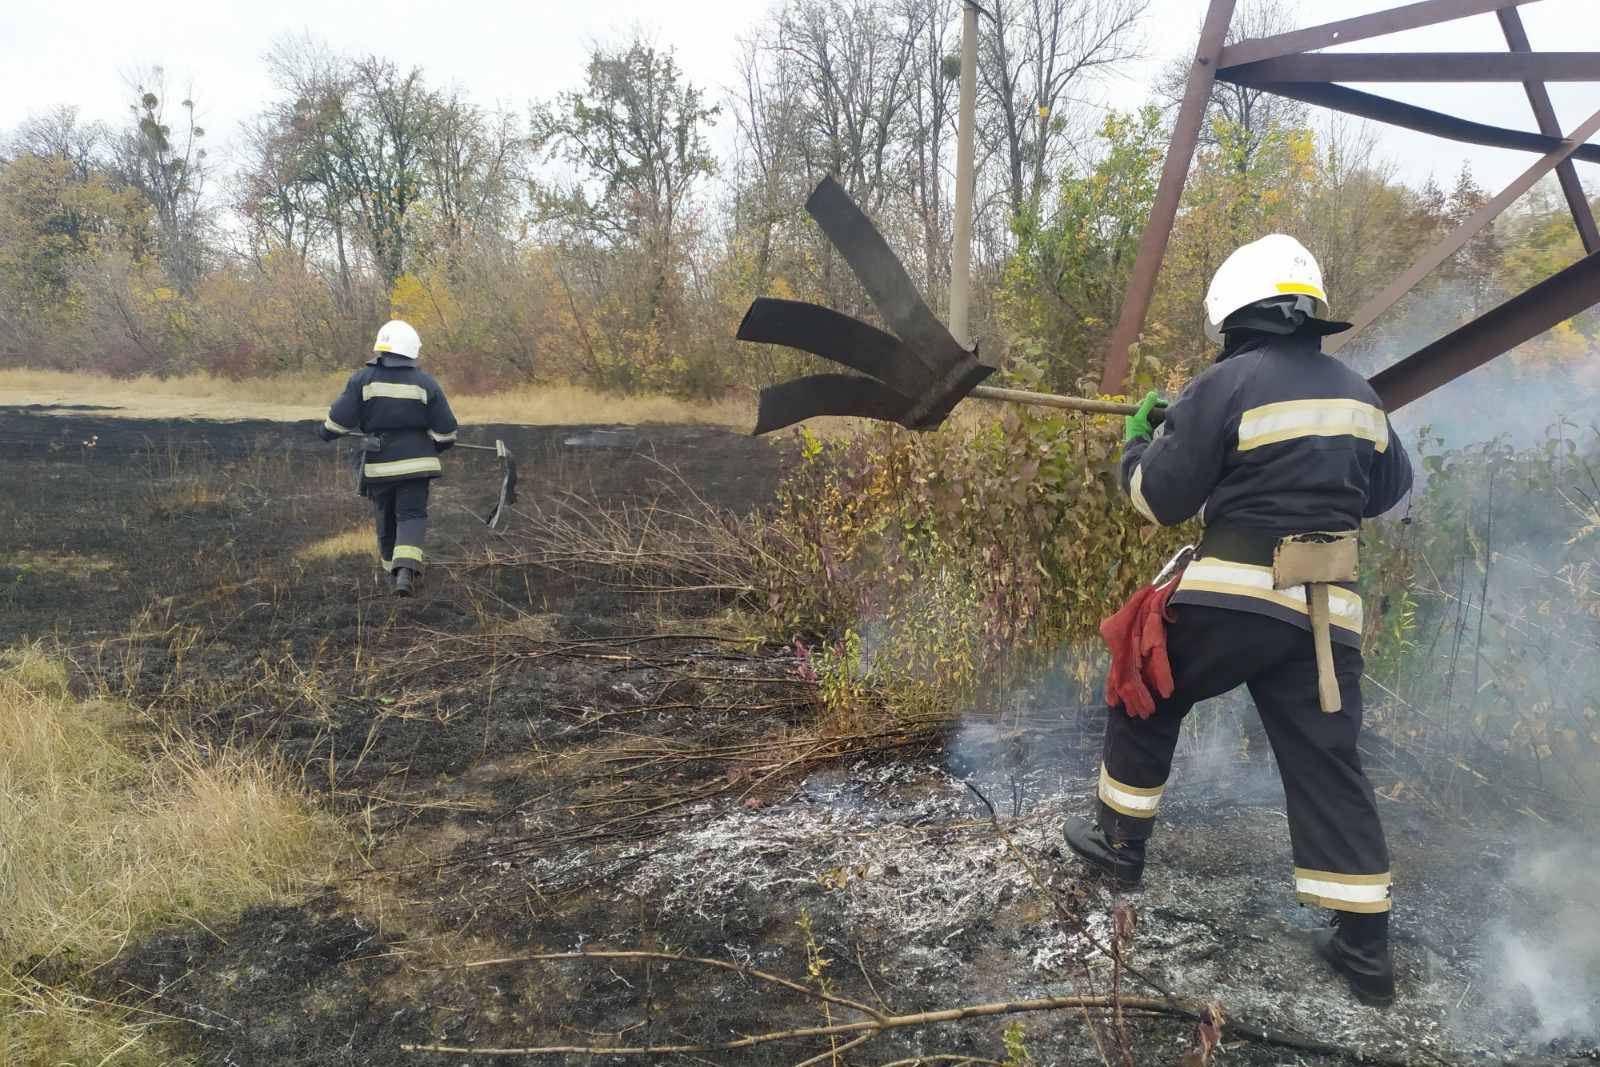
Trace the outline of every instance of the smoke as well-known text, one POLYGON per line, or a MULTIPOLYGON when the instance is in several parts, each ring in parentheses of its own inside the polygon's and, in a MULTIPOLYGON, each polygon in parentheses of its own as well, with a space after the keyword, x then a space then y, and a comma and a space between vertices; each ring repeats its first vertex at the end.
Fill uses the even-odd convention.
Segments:
POLYGON ((1539 1042, 1600 1039, 1600 896, 1594 883, 1595 855, 1600 841, 1591 840, 1523 850, 1515 859, 1506 887, 1516 899, 1516 908, 1486 927, 1484 942, 1484 976, 1499 980, 1489 997, 1491 1007, 1531 1018, 1533 1035, 1539 1042))
MULTIPOLYGON (((1406 406, 1393 417, 1396 429, 1409 446, 1424 427, 1449 450, 1504 437, 1522 447, 1542 443, 1552 425, 1565 420, 1586 428, 1594 421, 1595 401, 1600 395, 1600 372, 1589 343, 1582 333, 1563 324, 1406 406)), ((1395 320, 1374 328, 1338 356, 1365 375, 1372 375, 1451 332, 1478 303, 1467 283, 1442 280, 1408 298, 1398 309, 1395 320)))

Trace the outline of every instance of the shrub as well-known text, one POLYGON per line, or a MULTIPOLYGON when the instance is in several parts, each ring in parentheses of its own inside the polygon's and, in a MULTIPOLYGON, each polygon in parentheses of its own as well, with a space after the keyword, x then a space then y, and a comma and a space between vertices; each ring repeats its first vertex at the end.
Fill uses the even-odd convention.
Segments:
POLYGON ((981 686, 1004 685, 1066 655, 1079 682, 1088 685, 1099 670, 1098 624, 1140 583, 1151 579, 1182 540, 1183 530, 1159 530, 1144 523, 1123 498, 1116 480, 1119 439, 1106 422, 1011 409, 991 423, 956 426, 922 436, 882 425, 839 440, 824 441, 800 430, 799 464, 782 486, 774 527, 797 546, 796 576, 767 591, 776 625, 843 642, 818 659, 826 690, 830 662, 862 674, 904 706, 924 709, 967 698, 981 686))

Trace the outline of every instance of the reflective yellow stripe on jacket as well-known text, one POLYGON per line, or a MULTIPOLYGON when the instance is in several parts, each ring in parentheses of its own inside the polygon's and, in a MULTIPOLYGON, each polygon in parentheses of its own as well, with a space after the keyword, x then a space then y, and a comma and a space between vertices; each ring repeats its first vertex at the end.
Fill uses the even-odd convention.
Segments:
POLYGON ((1161 524, 1150 506, 1143 492, 1143 468, 1136 465, 1129 484, 1129 494, 1131 502, 1139 514, 1151 522, 1161 524))
POLYGON ((364 464, 364 474, 369 478, 382 478, 442 472, 442 464, 437 456, 392 461, 368 463, 364 464))
POLYGON ((1349 436, 1372 442, 1380 454, 1388 448, 1388 427, 1385 413, 1375 406, 1353 399, 1312 399, 1267 404, 1243 411, 1238 428, 1238 450, 1242 452, 1267 445, 1305 437, 1349 436))
MULTIPOLYGON (((1178 591, 1192 591, 1231 595, 1268 602, 1310 616, 1304 585, 1279 590, 1273 588, 1272 567, 1233 562, 1208 557, 1195 560, 1185 570, 1178 586, 1178 591)), ((1330 621, 1332 625, 1360 634, 1363 627, 1363 607, 1360 595, 1334 585, 1330 590, 1330 621)))
POLYGON ((426 389, 419 385, 381 382, 369 382, 362 387, 362 400, 366 401, 378 397, 415 400, 425 404, 429 401, 426 389))

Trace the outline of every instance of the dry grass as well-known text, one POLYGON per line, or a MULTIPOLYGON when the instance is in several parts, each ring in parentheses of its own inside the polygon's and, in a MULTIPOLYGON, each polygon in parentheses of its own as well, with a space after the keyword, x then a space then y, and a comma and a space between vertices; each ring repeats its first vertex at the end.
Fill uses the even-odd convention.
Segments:
POLYGON ((338 559, 365 555, 377 560, 375 539, 370 527, 364 527, 345 531, 305 545, 296 551, 296 558, 304 562, 338 559))
MULTIPOLYGON (((321 419, 346 378, 345 373, 292 375, 240 382, 204 374, 163 379, 139 378, 130 380, 29 369, 0 369, 0 404, 101 405, 116 409, 103 414, 148 418, 191 418, 296 420, 321 419)), ((692 402, 664 396, 618 396, 569 385, 527 386, 485 395, 452 395, 452 406, 464 424, 498 423, 540 425, 585 423, 626 424, 653 422, 706 424, 745 429, 754 423, 753 404, 742 400, 692 402)))
POLYGON ((5 564, 19 571, 54 574, 72 578, 83 578, 106 573, 119 569, 118 562, 108 557, 78 554, 69 552, 44 552, 25 550, 18 550, 8 554, 5 564))
POLYGON ((77 702, 68 692, 65 670, 36 648, 26 648, 0 659, 0 927, 0 1064, 54 1064, 64 1062, 170 1062, 148 1043, 147 1018, 87 1000, 70 985, 47 987, 35 975, 85 973, 111 960, 126 944, 171 921, 211 922, 327 874, 333 826, 283 783, 271 767, 236 753, 203 753, 189 742, 169 741, 150 760, 140 760, 115 740, 128 723, 127 712, 111 704, 77 702))

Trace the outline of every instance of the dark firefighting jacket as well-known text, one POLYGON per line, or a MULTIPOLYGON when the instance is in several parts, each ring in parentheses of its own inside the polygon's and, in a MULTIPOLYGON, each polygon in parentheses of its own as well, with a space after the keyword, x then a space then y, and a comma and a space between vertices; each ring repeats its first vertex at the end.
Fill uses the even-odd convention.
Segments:
MULTIPOLYGON (((1360 375, 1320 350, 1320 336, 1304 330, 1289 337, 1252 333, 1231 344, 1213 366, 1194 379, 1170 407, 1151 440, 1136 438, 1125 445, 1121 465, 1122 484, 1137 509, 1154 522, 1171 526, 1199 514, 1206 528, 1195 557, 1184 573, 1171 602, 1212 605, 1270 615, 1310 629, 1304 586, 1274 590, 1271 555, 1281 537, 1292 534, 1356 530, 1363 518, 1376 516, 1395 506, 1412 487, 1411 464, 1372 388, 1360 375)), ((1361 598, 1350 586, 1330 588, 1332 639, 1359 646, 1363 623, 1361 598)))
POLYGON ((319 432, 328 441, 345 434, 358 433, 377 439, 379 449, 363 455, 362 488, 408 479, 438 477, 442 472, 439 453, 455 444, 458 423, 438 382, 409 359, 380 353, 350 377, 341 395, 335 400, 319 432))

